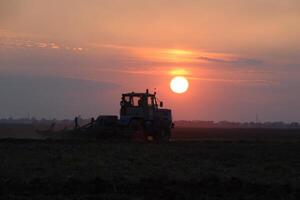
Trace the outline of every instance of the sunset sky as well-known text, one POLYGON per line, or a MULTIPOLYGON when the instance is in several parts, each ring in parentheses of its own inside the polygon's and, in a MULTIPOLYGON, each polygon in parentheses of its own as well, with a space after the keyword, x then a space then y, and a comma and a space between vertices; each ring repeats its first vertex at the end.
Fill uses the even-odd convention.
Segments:
POLYGON ((246 121, 254 121, 257 113, 260 121, 300 121, 300 0, 128 0, 0 0, 0 118, 9 117, 26 117, 28 113, 32 116, 50 118, 72 118, 79 114, 85 117, 96 116, 100 114, 118 114, 121 92, 144 91, 147 87, 153 92, 155 87, 159 98, 163 100, 165 106, 171 108, 175 119, 246 121), (176 94, 171 91, 169 85, 172 78, 177 75, 188 77, 190 85, 189 90, 182 94, 176 94))

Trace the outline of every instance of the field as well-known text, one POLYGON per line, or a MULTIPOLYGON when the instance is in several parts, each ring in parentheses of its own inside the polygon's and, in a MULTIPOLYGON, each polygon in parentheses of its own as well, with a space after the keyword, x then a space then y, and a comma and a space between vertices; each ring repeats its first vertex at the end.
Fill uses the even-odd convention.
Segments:
POLYGON ((117 141, 77 140, 43 140, 34 135, 28 126, 14 127, 14 130, 4 126, 0 127, 2 138, 0 142, 0 199, 165 199, 281 199, 300 199, 300 134, 295 130, 281 130, 277 132, 258 132, 262 130, 251 132, 243 130, 236 130, 181 128, 175 129, 173 141, 167 144, 118 142, 117 141), (10 130, 14 134, 10 136, 19 137, 6 139, 10 130), (36 139, 19 139, 28 136, 36 139), (25 134, 20 134, 23 129, 25 134))

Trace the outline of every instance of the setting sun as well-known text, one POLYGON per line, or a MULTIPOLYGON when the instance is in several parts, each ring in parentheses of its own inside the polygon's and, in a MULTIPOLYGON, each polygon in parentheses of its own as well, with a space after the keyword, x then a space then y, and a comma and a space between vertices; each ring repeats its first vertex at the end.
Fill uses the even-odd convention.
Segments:
POLYGON ((176 93, 180 94, 186 92, 188 90, 189 84, 188 80, 185 77, 181 76, 177 76, 173 78, 170 83, 170 87, 173 92, 176 93))

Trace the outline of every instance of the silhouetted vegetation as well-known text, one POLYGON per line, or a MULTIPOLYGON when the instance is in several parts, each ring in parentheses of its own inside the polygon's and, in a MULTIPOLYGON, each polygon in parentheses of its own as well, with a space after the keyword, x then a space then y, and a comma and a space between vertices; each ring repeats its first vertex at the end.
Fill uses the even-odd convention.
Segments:
POLYGON ((206 121, 194 120, 190 121, 186 120, 182 120, 180 121, 176 121, 176 126, 183 127, 188 127, 207 128, 276 128, 281 129, 300 128, 300 124, 298 122, 294 122, 288 123, 279 121, 277 122, 239 122, 221 121, 217 122, 213 121, 206 121))
MULTIPOLYGON (((296 122, 291 122, 289 123, 280 121, 270 122, 241 122, 221 121, 217 121, 219 122, 213 121, 191 120, 179 120, 174 122, 177 127, 183 127, 206 128, 267 128, 290 129, 300 129, 300 123, 296 122)), ((0 119, 0 124, 22 124, 45 125, 50 125, 53 123, 63 126, 62 125, 70 127, 74 126, 74 119, 39 119, 32 117, 34 118, 4 118, 0 119)), ((78 118, 81 125, 88 123, 92 117, 86 119, 79 116, 78 118)))

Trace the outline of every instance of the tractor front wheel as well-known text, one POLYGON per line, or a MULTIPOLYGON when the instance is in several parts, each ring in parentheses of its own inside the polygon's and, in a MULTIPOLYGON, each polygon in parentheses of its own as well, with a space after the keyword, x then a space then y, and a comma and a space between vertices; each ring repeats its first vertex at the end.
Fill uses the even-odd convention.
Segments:
POLYGON ((159 130, 158 131, 156 137, 156 141, 161 142, 169 142, 171 137, 171 130, 169 129, 161 129, 159 130))

